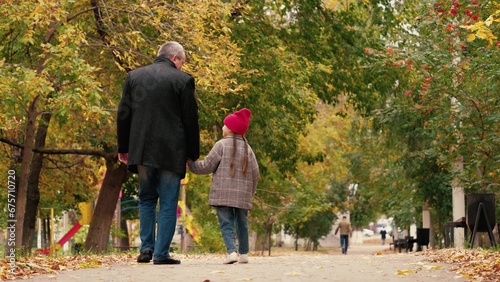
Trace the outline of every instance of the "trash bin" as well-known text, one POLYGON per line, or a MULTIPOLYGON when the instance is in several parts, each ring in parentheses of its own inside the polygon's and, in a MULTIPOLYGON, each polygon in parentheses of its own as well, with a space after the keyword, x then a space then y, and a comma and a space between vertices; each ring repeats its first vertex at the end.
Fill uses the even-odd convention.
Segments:
POLYGON ((417 251, 422 251, 422 246, 426 246, 428 250, 428 248, 430 233, 430 229, 428 228, 417 228, 416 232, 417 236, 416 240, 417 244, 417 251))

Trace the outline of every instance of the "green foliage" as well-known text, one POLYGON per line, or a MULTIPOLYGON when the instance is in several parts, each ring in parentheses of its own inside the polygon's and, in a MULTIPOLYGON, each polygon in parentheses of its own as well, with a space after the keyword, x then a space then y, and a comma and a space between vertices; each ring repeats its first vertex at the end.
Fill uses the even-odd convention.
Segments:
MULTIPOLYGON (((160 45, 169 40, 176 40, 183 44, 189 56, 185 69, 197 78, 197 94, 206 103, 200 103, 200 113, 219 112, 218 102, 224 98, 221 94, 238 95, 240 88, 232 77, 239 71, 239 49, 231 40, 228 26, 229 6, 218 1, 187 1, 176 3, 174 7, 171 1, 157 1, 147 4, 135 1, 24 1, 20 3, 9 1, 1 6, 0 33, 3 43, 0 47, 0 98, 3 106, 0 116, 0 138, 19 144, 26 142, 28 114, 37 118, 33 122, 37 125, 41 112, 51 116, 45 147, 52 149, 84 149, 111 153, 116 151, 115 109, 120 97, 122 84, 128 70, 152 62, 160 45)), ((41 206, 55 207, 57 211, 74 207, 78 201, 93 200, 101 183, 100 159, 46 154, 40 180, 41 206)), ((2 164, 9 165, 8 157, 17 162, 14 147, 2 146, 2 164)), ((204 128, 211 127, 202 121, 204 128)), ((24 170, 30 170, 26 164, 24 170)))
MULTIPOLYGON (((336 212, 349 210, 354 225, 362 226, 382 213, 390 214, 402 226, 419 220, 417 213, 425 202, 431 204, 434 214, 449 217, 451 179, 456 176, 467 190, 496 192, 500 179, 499 90, 498 5, 495 1, 482 1, 478 6, 465 1, 321 1, 317 0, 279 1, 152 1, 145 3, 134 1, 42 1, 5 2, 0 13, 0 81, 2 108, 0 115, 0 138, 21 144, 26 142, 28 115, 36 116, 37 127, 42 112, 51 114, 45 146, 49 148, 92 149, 110 153, 116 149, 114 110, 119 100, 125 72, 152 61, 159 46, 167 40, 177 40, 185 46, 189 58, 184 69, 196 78, 202 134, 202 155, 222 136, 220 130, 224 116, 241 107, 251 108, 253 115, 247 137, 258 158, 262 174, 249 225, 262 236, 273 222, 275 231, 285 224, 297 235, 315 241, 325 233, 336 212), (348 195, 347 186, 358 183, 357 195, 348 195), (462 172, 453 168, 460 156, 464 156, 462 172), (318 101, 338 106, 329 109, 318 101)), ((102 180, 102 161, 94 157, 46 155, 40 180, 41 206, 54 208, 58 211, 75 206, 76 202, 92 200, 102 180)), ((215 214, 207 204, 211 177, 195 176, 188 186, 188 205, 205 233, 200 247, 210 251, 221 251, 223 247, 215 214)), ((19 167, 20 150, 4 144, 0 149, 0 172, 19 167)), ((124 187, 124 200, 135 198, 137 183, 131 177, 124 187)))
MULTIPOLYGON (((208 206, 208 197, 211 181, 211 176, 189 174, 189 181, 186 187, 186 200, 187 204, 190 208, 194 220, 201 228, 200 232, 201 236, 201 243, 196 246, 196 252, 219 252, 221 253, 225 251, 225 247, 220 230, 215 209, 215 208, 208 206)), ((253 228, 252 224, 250 224, 250 228, 253 228)))
POLYGON ((298 139, 307 124, 314 120, 315 113, 314 106, 318 99, 308 86, 307 77, 313 71, 303 57, 289 49, 285 42, 279 37, 279 33, 272 25, 267 18, 261 18, 257 21, 253 20, 261 11, 254 7, 240 22, 235 24, 233 35, 234 40, 243 47, 242 54, 246 59, 240 64, 249 71, 241 74, 238 80, 245 84, 249 84, 245 99, 234 101, 231 108, 246 106, 251 108, 253 114, 248 136, 250 144, 254 147, 258 158, 262 160, 269 158, 283 172, 293 172, 299 159, 298 139))
POLYGON ((337 201, 334 201, 334 195, 332 187, 325 189, 325 187, 314 187, 305 179, 299 177, 296 190, 293 196, 289 198, 282 213, 280 213, 279 222, 284 228, 285 232, 297 238, 306 238, 311 240, 316 247, 320 238, 329 234, 336 218, 336 213, 338 210, 336 207, 337 201))
POLYGON ((226 253, 226 249, 221 233, 219 226, 217 222, 209 221, 211 222, 203 222, 203 234, 201 238, 201 243, 196 245, 195 252, 206 253, 226 253))
POLYGON ((498 48, 489 44, 488 40, 479 40, 469 41, 470 33, 460 27, 474 24, 489 16, 493 7, 489 1, 483 7, 462 5, 457 1, 451 7, 449 13, 447 4, 438 2, 434 5, 422 5, 421 16, 413 27, 415 32, 402 34, 398 47, 388 48, 382 55, 386 61, 393 62, 393 67, 399 70, 401 79, 388 106, 380 112, 379 121, 396 130, 386 131, 395 138, 408 142, 408 148, 417 156, 435 156, 438 166, 447 166, 449 171, 459 156, 465 156, 464 180, 469 179, 465 186, 471 187, 473 183, 485 188, 494 182, 496 168, 492 161, 497 158, 499 152, 495 150, 497 126, 497 98, 493 93, 497 92, 498 81, 493 74, 498 73, 498 65, 490 63, 500 56, 498 48))
POLYGON ((139 186, 138 185, 138 178, 137 174, 129 174, 129 176, 122 187, 121 209, 122 207, 121 218, 126 220, 137 219, 139 218, 138 199, 139 186))
POLYGON ((354 160, 362 157, 370 163, 355 162, 352 171, 359 180, 388 199, 380 201, 380 197, 372 202, 383 202, 387 210, 403 225, 418 221, 420 208, 425 203, 431 204, 432 211, 439 221, 451 220, 451 188, 453 176, 468 191, 480 190, 494 191, 498 181, 496 160, 499 154, 496 135, 499 130, 497 116, 498 110, 498 85, 497 75, 499 50, 493 43, 492 35, 499 30, 493 19, 498 18, 496 11, 499 6, 492 1, 482 1, 480 5, 471 4, 467 1, 436 1, 412 2, 405 1, 404 8, 398 7, 391 9, 406 25, 390 24, 382 40, 374 40, 365 50, 364 60, 366 69, 370 71, 372 81, 377 83, 386 79, 383 103, 373 113, 373 126, 360 127, 359 136, 363 138, 358 156, 350 156, 354 160), (458 161, 463 160, 464 167, 462 171, 455 169, 458 161), (379 157, 372 153, 378 151, 379 157), (370 174, 364 173, 368 169, 370 174))
POLYGON ((85 240, 85 239, 87 236, 88 231, 89 227, 88 225, 83 225, 78 231, 72 238, 73 239, 75 244, 84 244, 85 240))

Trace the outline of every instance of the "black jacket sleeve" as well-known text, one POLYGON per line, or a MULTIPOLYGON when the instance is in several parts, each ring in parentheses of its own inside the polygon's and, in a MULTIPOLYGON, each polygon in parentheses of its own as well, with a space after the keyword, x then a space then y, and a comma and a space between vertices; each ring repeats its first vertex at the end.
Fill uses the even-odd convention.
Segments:
POLYGON ((181 99, 182 114, 182 118, 184 125, 186 134, 187 148, 187 158, 194 160, 199 159, 200 141, 199 129, 198 114, 198 107, 195 95, 195 82, 192 76, 186 83, 182 92, 181 99))
POLYGON ((118 153, 128 153, 129 149, 129 141, 131 125, 132 115, 131 99, 130 86, 130 77, 128 74, 126 80, 124 84, 122 96, 118 109, 117 114, 117 126, 118 148, 118 153))

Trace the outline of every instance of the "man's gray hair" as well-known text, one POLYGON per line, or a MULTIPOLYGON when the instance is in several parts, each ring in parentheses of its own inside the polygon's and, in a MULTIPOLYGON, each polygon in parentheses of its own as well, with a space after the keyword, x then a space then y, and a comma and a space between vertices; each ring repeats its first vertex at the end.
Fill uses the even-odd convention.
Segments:
POLYGON ((185 58, 185 52, 183 46, 177 42, 173 41, 170 41, 163 44, 158 51, 157 56, 157 57, 161 57, 165 58, 170 59, 175 55, 177 55, 180 59, 185 58))

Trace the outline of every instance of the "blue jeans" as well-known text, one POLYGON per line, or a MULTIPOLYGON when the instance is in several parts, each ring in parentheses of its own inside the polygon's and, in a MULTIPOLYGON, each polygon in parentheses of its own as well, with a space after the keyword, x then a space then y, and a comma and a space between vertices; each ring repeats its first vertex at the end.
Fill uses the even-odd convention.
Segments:
POLYGON ((243 209, 230 207, 220 206, 216 207, 218 217, 219 225, 228 254, 237 251, 235 240, 235 225, 236 227, 236 232, 238 239, 238 253, 243 254, 248 254, 249 249, 248 228, 248 220, 247 215, 248 211, 243 209))
POLYGON ((345 254, 347 253, 349 237, 349 235, 340 235, 340 242, 342 249, 342 253, 345 254))
POLYGON ((154 260, 162 260, 170 257, 169 252, 169 248, 176 229, 177 213, 177 208, 180 186, 181 177, 179 174, 146 166, 138 166, 139 180, 139 201, 141 252, 150 251, 154 251, 154 260), (160 206, 157 220, 156 209, 159 198, 160 206), (158 225, 156 229, 156 222, 158 225))

